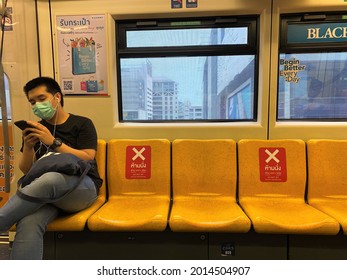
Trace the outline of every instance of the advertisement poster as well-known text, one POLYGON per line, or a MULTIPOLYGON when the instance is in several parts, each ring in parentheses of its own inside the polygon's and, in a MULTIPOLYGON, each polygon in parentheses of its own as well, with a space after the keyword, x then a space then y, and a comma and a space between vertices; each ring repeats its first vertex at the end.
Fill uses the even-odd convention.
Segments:
MULTIPOLYGON (((12 13, 12 7, 6 7, 7 16, 5 18, 5 26, 3 27, 2 25, 3 21, 1 20, 0 22, 0 26, 1 30, 3 29, 5 31, 13 31, 12 13)), ((1 15, 0 17, 1 18, 1 15)))
MULTIPOLYGON (((0 208, 7 202, 9 198, 9 194, 6 190, 5 181, 5 156, 6 154, 4 144, 4 138, 2 134, 0 134, 0 208)), ((10 180, 12 181, 14 174, 14 151, 13 140, 12 129, 10 126, 8 130, 9 136, 9 140, 10 148, 9 152, 10 162, 10 180)), ((0 132, 3 129, 1 125, 0 126, 0 132)))
POLYGON ((198 4, 198 0, 186 0, 186 8, 197 8, 198 4))
POLYGON ((184 0, 171 0, 171 8, 173 9, 182 8, 182 1, 184 0))
POLYGON ((57 16, 56 20, 57 38, 59 63, 60 83, 63 94, 104 95, 108 95, 107 86, 107 70, 106 47, 105 20, 105 15, 76 15, 72 16, 57 16))

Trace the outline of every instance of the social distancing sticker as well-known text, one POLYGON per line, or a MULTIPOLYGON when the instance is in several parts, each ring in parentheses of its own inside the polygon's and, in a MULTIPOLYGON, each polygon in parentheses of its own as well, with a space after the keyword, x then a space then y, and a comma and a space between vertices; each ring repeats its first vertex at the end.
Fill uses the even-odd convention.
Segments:
POLYGON ((259 155, 260 177, 261 182, 286 182, 287 180, 286 157, 286 153, 285 148, 279 147, 271 147, 267 148, 259 148, 259 155))
POLYGON ((151 146, 127 146, 126 151, 126 179, 149 179, 151 176, 151 146))

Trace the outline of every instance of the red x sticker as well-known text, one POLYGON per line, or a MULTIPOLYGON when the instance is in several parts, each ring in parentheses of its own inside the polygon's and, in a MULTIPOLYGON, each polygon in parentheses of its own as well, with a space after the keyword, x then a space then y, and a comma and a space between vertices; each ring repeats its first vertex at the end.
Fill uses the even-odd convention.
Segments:
POLYGON ((126 179, 149 179, 151 176, 151 146, 127 146, 126 151, 126 179))
POLYGON ((285 148, 271 147, 269 148, 259 148, 259 155, 260 177, 261 182, 287 182, 286 157, 286 153, 285 148))

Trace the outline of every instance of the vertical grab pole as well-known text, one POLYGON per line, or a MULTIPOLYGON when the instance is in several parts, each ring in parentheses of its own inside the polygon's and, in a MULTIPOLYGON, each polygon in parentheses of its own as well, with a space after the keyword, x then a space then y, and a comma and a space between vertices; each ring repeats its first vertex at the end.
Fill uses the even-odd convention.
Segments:
POLYGON ((7 110, 7 106, 5 90, 4 79, 4 73, 2 64, 0 61, 0 98, 2 117, 2 126, 4 138, 4 158, 5 184, 5 192, 10 192, 10 151, 9 138, 8 127, 7 110))
POLYGON ((6 14, 6 7, 7 1, 3 0, 2 3, 1 12, 2 30, 2 34, 0 50, 0 101, 2 116, 2 126, 4 138, 4 155, 5 187, 5 192, 10 192, 10 152, 9 137, 8 128, 7 109, 7 105, 5 88, 4 79, 4 74, 2 62, 3 45, 4 37, 4 30, 6 14))

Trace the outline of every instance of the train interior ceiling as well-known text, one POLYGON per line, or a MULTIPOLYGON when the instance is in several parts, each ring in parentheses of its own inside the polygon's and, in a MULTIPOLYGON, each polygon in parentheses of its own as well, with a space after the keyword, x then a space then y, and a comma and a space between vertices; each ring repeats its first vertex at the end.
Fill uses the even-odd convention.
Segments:
MULTIPOLYGON (((66 111, 91 118, 97 128, 98 138, 106 141, 126 139, 130 141, 167 139, 173 149, 175 140, 193 139, 200 140, 234 140, 237 153, 246 139, 271 140, 289 139, 303 141, 304 145, 315 139, 345 140, 347 136, 347 27, 346 0, 305 1, 299 0, 221 0, 217 2, 208 0, 154 0, 149 2, 142 0, 126 1, 98 0, 7 0, 5 23, 2 27, 1 61, 4 71, 4 95, 1 102, 0 207, 17 190, 16 182, 23 175, 16 164, 22 142, 20 130, 12 124, 18 120, 37 120, 23 92, 23 84, 37 76, 53 76, 62 87, 66 111), (10 157, 10 184, 5 179, 5 147, 7 142, 10 157)), ((207 231, 172 232, 167 226, 161 232, 147 231, 116 231, 92 232, 86 227, 83 231, 51 230, 45 234, 45 259, 299 259, 347 259, 347 241, 342 229, 336 235, 283 233, 260 233, 252 227, 245 233, 207 231)), ((0 259, 7 259, 10 247, 11 233, 0 233, 0 259)), ((307 173, 308 161, 302 167, 307 173)), ((305 172, 305 188, 308 183, 305 172)), ((171 181, 171 201, 173 188, 171 181)))

